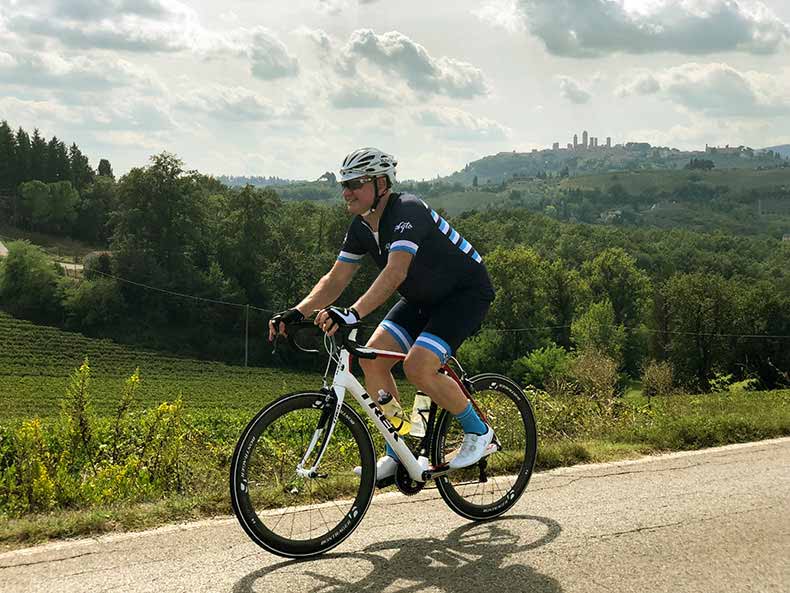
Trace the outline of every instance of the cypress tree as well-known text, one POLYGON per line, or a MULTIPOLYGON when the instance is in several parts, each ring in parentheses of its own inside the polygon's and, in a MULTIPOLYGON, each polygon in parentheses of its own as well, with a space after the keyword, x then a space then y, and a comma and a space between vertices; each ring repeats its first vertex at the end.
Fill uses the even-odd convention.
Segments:
POLYGON ((16 180, 17 186, 22 183, 32 179, 32 164, 31 143, 29 135, 20 127, 17 131, 16 136, 17 151, 16 152, 16 180))
POLYGON ((114 178, 113 171, 110 162, 106 159, 101 159, 98 166, 98 175, 100 176, 114 178))
POLYGON ((80 193, 88 185, 92 183, 94 179, 94 173, 86 156, 82 154, 76 143, 73 143, 69 150, 69 156, 72 184, 80 193))
POLYGON ((15 163, 16 159, 16 143, 14 135, 6 120, 4 119, 0 124, 0 194, 10 194, 16 187, 15 163))
POLYGON ((47 164, 47 145, 44 139, 40 134, 37 128, 34 130, 31 142, 31 180, 45 181, 47 164))

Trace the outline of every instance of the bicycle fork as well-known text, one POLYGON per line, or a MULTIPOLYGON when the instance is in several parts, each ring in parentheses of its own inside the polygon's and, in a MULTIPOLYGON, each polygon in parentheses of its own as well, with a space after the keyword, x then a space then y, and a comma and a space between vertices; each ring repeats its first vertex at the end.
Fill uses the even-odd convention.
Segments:
POLYGON ((304 454, 296 469, 297 475, 304 478, 326 478, 328 474, 320 474, 317 470, 331 438, 341 411, 344 399, 344 390, 338 389, 333 392, 323 387, 321 391, 325 396, 322 402, 317 401, 316 403, 322 403, 322 413, 307 449, 304 454), (320 439, 322 440, 314 463, 309 468, 305 467, 320 439))

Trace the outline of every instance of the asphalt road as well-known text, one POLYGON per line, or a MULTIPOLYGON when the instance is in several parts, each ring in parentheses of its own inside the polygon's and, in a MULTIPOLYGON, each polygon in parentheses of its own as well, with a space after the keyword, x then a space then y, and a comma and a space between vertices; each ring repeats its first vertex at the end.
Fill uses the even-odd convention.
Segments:
POLYGON ((790 592, 790 438, 684 453, 674 454, 627 462, 579 466, 536 474, 523 498, 502 520, 473 525, 452 513, 431 489, 409 499, 393 493, 378 496, 359 529, 338 548, 318 560, 295 562, 272 556, 251 543, 232 517, 157 529, 152 531, 57 543, 0 554, 0 592, 234 592, 332 593, 349 592, 585 592, 790 592))

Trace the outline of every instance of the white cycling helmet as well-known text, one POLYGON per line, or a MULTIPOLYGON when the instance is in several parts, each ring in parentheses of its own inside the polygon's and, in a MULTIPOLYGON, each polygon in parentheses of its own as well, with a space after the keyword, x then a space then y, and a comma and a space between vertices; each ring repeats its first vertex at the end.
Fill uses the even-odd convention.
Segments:
POLYGON ((391 184, 395 184, 397 162, 394 157, 375 148, 368 147, 358 149, 348 154, 343 160, 338 181, 346 181, 365 176, 386 176, 391 184))

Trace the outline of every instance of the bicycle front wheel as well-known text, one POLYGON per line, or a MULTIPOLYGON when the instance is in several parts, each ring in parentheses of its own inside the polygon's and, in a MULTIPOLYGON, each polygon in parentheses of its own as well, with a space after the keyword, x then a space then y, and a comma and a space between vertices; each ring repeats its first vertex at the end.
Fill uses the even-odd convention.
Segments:
MULTIPOLYGON (((371 501, 375 485, 375 455, 370 434, 358 414, 346 404, 342 406, 335 428, 314 479, 297 475, 297 466, 308 449, 327 405, 331 405, 323 393, 296 393, 282 398, 263 409, 246 427, 236 447, 231 463, 230 487, 233 510, 246 533, 261 547, 277 555, 294 558, 318 555, 335 547, 351 534, 363 517, 371 501), (356 466, 361 467, 361 476, 353 470, 356 466)), ((314 448, 313 457, 318 453, 323 433, 314 448)), ((305 465, 309 467, 314 462, 311 458, 305 465)))
MULTIPOLYGON (((526 396, 516 383, 505 377, 494 374, 482 374, 470 379, 474 389, 472 396, 494 430, 500 449, 471 466, 453 471, 436 480, 439 493, 451 509, 463 517, 475 520, 491 519, 504 513, 515 504, 527 486, 532 473, 537 453, 537 434, 533 411, 526 396)), ((443 409, 438 418, 436 429, 432 441, 432 462, 435 467, 448 462, 463 442, 464 432, 459 422, 443 409)))

